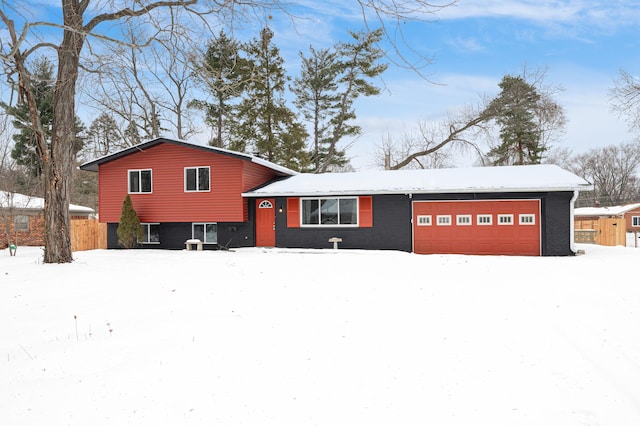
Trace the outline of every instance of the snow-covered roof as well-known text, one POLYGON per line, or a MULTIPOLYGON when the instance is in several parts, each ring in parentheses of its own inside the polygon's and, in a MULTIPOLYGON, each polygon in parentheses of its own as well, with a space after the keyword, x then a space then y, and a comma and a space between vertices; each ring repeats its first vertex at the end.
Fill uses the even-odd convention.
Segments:
POLYGON ((636 204, 631 204, 619 206, 599 207, 590 207, 574 208, 574 216, 622 216, 626 213, 633 210, 640 208, 640 203, 634 203, 636 204))
POLYGON ((244 159, 268 168, 284 176, 291 176, 299 173, 256 156, 244 153, 233 151, 226 149, 205 145, 201 145, 178 139, 162 137, 143 142, 139 144, 85 163, 80 166, 80 169, 90 171, 97 172, 99 165, 145 149, 163 143, 170 143, 197 149, 231 156, 244 159))
POLYGON ((594 187, 585 180, 555 165, 527 165, 521 166, 486 167, 384 171, 368 171, 348 173, 300 174, 276 182, 243 194, 248 197, 257 196, 318 196, 329 195, 392 194, 498 192, 574 191, 579 190, 590 190, 594 187))
MULTIPOLYGON (((6 209, 11 208, 25 210, 31 210, 38 211, 44 209, 44 198, 28 196, 23 194, 0 191, 0 208, 6 209)), ((70 204, 69 209, 70 213, 75 214, 86 214, 88 215, 94 213, 94 209, 87 207, 78 205, 70 204)))

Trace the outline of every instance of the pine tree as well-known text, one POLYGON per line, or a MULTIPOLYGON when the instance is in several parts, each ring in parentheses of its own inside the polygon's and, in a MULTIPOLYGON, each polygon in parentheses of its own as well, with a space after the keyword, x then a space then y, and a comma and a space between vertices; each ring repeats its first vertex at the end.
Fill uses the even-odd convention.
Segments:
POLYGON ((499 84, 501 91, 499 95, 490 102, 489 109, 496 112, 495 120, 499 126, 501 143, 496 147, 490 150, 487 155, 492 161, 494 165, 508 165, 539 164, 547 148, 541 142, 542 134, 536 122, 536 112, 542 99, 535 87, 527 82, 522 77, 506 75, 499 84))
MULTIPOLYGON (((12 107, 2 104, 8 113, 14 117, 13 125, 17 132, 13 135, 14 143, 11 155, 18 165, 24 166, 31 177, 39 177, 42 173, 42 167, 36 149, 35 133, 34 133, 27 104, 20 104, 12 107)), ((53 100, 54 92, 53 77, 54 67, 48 59, 44 57, 34 62, 31 83, 38 111, 47 140, 50 140, 53 115, 53 100)))
POLYGON ((235 130, 231 149, 255 153, 270 161, 299 170, 306 168, 309 162, 308 152, 306 151, 305 142, 307 135, 306 129, 298 120, 295 113, 286 106, 284 95, 288 78, 285 72, 283 59, 280 55, 279 50, 272 42, 274 32, 266 28, 261 31, 260 38, 252 40, 245 48, 251 72, 246 89, 245 96, 240 105, 238 112, 239 124, 235 130))
POLYGON ((334 167, 344 167, 348 162, 345 151, 338 148, 338 143, 347 137, 353 137, 361 134, 361 128, 353 123, 356 117, 353 103, 361 96, 372 96, 380 94, 380 90, 369 81, 380 75, 387 69, 387 65, 379 62, 385 53, 377 46, 383 35, 382 29, 369 32, 349 32, 353 40, 336 44, 332 52, 327 49, 317 51, 311 48, 311 55, 308 59, 301 54, 302 62, 301 77, 295 80, 293 90, 296 95, 296 105, 303 113, 306 119, 312 122, 313 131, 312 154, 314 172, 323 173, 334 167))
POLYGON ((118 228, 117 229, 118 243, 122 245, 125 249, 134 248, 143 237, 143 230, 139 219, 136 212, 133 207, 132 202, 129 195, 127 195, 123 203, 121 215, 118 228))
POLYGON ((213 135, 209 145, 223 148, 227 147, 230 128, 234 120, 235 105, 234 100, 241 96, 245 88, 249 70, 246 61, 240 54, 240 43, 229 37, 222 30, 217 38, 210 41, 201 61, 197 66, 197 74, 206 91, 213 97, 213 103, 201 100, 195 100, 190 103, 191 107, 197 108, 205 112, 205 122, 212 128, 213 135))

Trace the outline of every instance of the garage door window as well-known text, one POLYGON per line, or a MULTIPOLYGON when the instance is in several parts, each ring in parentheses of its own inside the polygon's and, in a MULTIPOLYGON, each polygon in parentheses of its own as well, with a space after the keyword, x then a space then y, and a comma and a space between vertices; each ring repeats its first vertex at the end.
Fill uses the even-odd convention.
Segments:
POLYGON ((492 225, 492 215, 488 215, 482 214, 484 215, 477 215, 477 224, 480 225, 492 225))
POLYGON ((420 226, 431 226, 432 222, 432 220, 431 215, 418 215, 417 218, 417 225, 420 226))
POLYGON ((440 226, 450 226, 451 224, 451 215, 438 215, 437 218, 437 225, 440 226))
POLYGON ((472 225, 472 216, 470 215, 457 215, 456 218, 456 224, 460 226, 468 226, 472 225))
POLYGON ((535 215, 533 214, 520 214, 519 217, 519 224, 522 225, 535 225, 535 215))
POLYGON ((499 214, 497 219, 499 225, 513 225, 513 215, 511 214, 499 214))

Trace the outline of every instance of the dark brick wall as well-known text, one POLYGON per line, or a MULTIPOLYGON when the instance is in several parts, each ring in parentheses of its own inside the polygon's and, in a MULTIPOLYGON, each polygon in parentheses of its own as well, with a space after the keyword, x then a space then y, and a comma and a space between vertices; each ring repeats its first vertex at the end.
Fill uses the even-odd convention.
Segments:
MULTIPOLYGON (((217 249, 221 246, 233 248, 240 247, 253 247, 255 239, 254 236, 253 223, 218 223, 218 244, 204 244, 203 249, 217 249)), ((192 224, 190 223, 161 223, 159 226, 160 240, 160 244, 142 244, 137 248, 154 249, 185 249, 185 241, 192 237, 192 224)), ((117 233, 118 223, 109 223, 107 226, 107 248, 112 249, 119 248, 117 233)))
MULTIPOLYGON (((367 228, 334 227, 320 228, 288 228, 286 212, 276 214, 276 246, 281 247, 304 248, 333 248, 333 243, 328 242, 329 238, 340 237, 343 241, 339 244, 339 248, 350 249, 386 249, 406 251, 411 252, 411 208, 410 199, 405 195, 378 195, 373 197, 373 227, 367 228)), ((286 198, 276 198, 276 205, 286 206, 286 198)))

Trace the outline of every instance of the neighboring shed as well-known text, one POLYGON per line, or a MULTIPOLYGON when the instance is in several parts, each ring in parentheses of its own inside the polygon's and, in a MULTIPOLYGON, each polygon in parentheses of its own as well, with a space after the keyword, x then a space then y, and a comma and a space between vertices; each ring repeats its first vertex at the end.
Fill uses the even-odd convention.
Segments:
POLYGON ((635 203, 626 205, 603 207, 588 207, 576 208, 574 214, 575 218, 576 240, 580 242, 591 243, 610 246, 621 245, 626 245, 626 232, 632 232, 636 233, 640 232, 640 203, 635 203))
MULTIPOLYGON (((44 206, 44 199, 39 197, 34 197, 22 194, 3 191, 0 191, 0 248, 6 248, 8 241, 24 246, 40 246, 44 244, 44 218, 43 214, 44 206)), ((81 219, 85 219, 94 214, 94 210, 88 207, 71 204, 69 206, 69 212, 71 220, 81 219)))
POLYGON ((245 193, 245 197, 254 198, 258 206, 262 204, 278 206, 274 227, 269 217, 262 221, 256 217, 256 233, 273 233, 277 247, 328 247, 331 237, 341 238, 340 248, 389 249, 427 253, 549 255, 570 255, 575 253, 573 245, 573 204, 579 191, 592 189, 592 185, 583 179, 554 165, 522 166, 361 172, 337 174, 300 174, 245 193))

